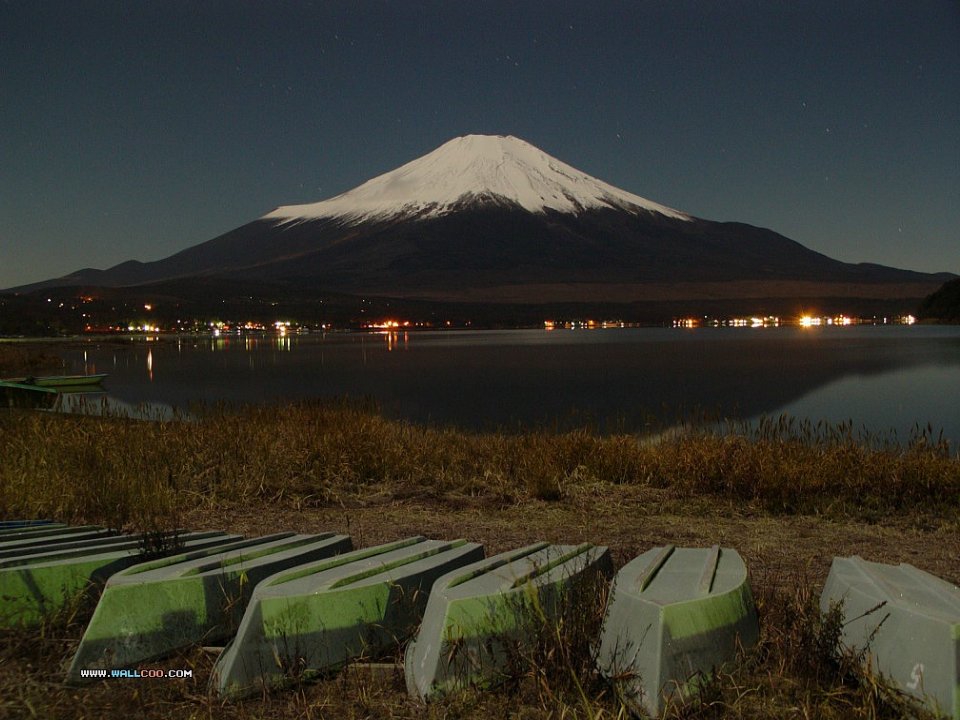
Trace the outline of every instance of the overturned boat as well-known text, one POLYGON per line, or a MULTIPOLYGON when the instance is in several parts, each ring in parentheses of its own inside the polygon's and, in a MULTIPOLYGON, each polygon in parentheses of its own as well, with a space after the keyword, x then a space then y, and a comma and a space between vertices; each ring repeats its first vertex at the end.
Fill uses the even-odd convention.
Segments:
POLYGON ((659 716, 666 703, 684 699, 696 692, 703 677, 719 666, 734 659, 738 648, 752 646, 759 636, 758 622, 744 562, 735 550, 715 546, 711 548, 680 548, 670 545, 651 549, 625 565, 615 578, 601 636, 598 663, 601 673, 611 681, 625 705, 634 711, 659 716))
POLYGON ((218 658, 211 680, 212 687, 222 695, 237 697, 334 670, 359 657, 373 658, 393 650, 414 632, 420 622, 433 581, 450 571, 483 558, 483 546, 463 540, 439 541, 416 536, 391 543, 363 549, 297 567, 264 579, 255 589, 235 638, 218 658))
POLYGON ((64 547, 59 547, 59 543, 25 546, 16 555, 0 559, 0 595, 3 599, 0 609, 0 627, 25 627, 39 625, 46 616, 56 613, 100 587, 114 573, 153 557, 182 552, 202 552, 206 549, 240 539, 238 535, 227 535, 220 531, 207 531, 188 533, 171 538, 165 547, 150 548, 144 536, 124 535, 119 543, 114 535, 105 535, 102 542, 80 547, 71 546, 76 539, 89 534, 85 531, 65 534, 62 528, 51 532, 61 532, 64 547))
POLYGON ((349 536, 332 534, 301 535, 288 532, 234 543, 193 558, 181 555, 132 566, 113 575, 107 582, 100 600, 78 648, 68 674, 69 681, 78 682, 85 677, 84 670, 133 666, 137 663, 160 657, 193 644, 223 642, 230 638, 241 620, 253 588, 264 578, 277 572, 348 551, 352 548, 349 536))
POLYGON ((889 680, 900 690, 919 699, 936 712, 960 720, 960 588, 908 564, 890 565, 866 561, 858 556, 834 558, 821 598, 821 608, 825 613, 838 604, 845 618, 840 641, 847 650, 862 654, 869 667, 889 680))
POLYGON ((521 653, 536 641, 537 633, 554 627, 559 615, 566 610, 581 612, 595 601, 599 582, 606 583, 612 573, 612 562, 607 548, 585 544, 577 546, 537 543, 474 563, 447 574, 434 584, 417 639, 406 649, 404 661, 407 690, 412 697, 428 700, 460 687, 496 685, 516 658, 512 654, 521 653))

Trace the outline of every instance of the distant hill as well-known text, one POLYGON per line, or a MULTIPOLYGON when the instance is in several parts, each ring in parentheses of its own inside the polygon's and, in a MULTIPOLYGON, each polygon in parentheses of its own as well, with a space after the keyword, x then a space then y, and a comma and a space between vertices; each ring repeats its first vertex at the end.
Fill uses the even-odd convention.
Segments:
POLYGON ((584 173, 514 137, 472 135, 451 140, 430 153, 339 196, 313 204, 281 207, 228 233, 155 262, 128 261, 106 270, 88 269, 14 290, 21 292, 58 286, 133 287, 190 280, 231 282, 241 289, 252 283, 269 283, 319 295, 330 293, 430 302, 509 305, 670 303, 761 300, 832 297, 876 301, 902 300, 908 309, 953 275, 920 273, 867 263, 844 263, 814 251, 775 232, 741 223, 704 220, 630 193, 584 173))
POLYGON ((925 320, 933 320, 943 322, 960 323, 960 278, 946 282, 943 286, 923 300, 917 312, 917 318, 925 320))

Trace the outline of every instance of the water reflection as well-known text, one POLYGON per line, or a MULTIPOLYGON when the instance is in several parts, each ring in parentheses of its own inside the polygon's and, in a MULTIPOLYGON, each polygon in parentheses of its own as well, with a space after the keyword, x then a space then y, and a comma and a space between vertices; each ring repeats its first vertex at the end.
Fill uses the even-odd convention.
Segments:
POLYGON ((416 333, 391 329, 379 334, 257 335, 184 340, 134 345, 119 350, 96 347, 76 352, 70 372, 99 363, 113 366, 107 386, 111 397, 135 406, 143 402, 185 407, 192 402, 260 402, 317 397, 375 398, 387 415, 427 423, 455 424, 468 429, 515 428, 545 425, 562 429, 586 424, 603 432, 645 432, 697 413, 749 418, 786 412, 815 420, 854 420, 882 432, 928 421, 946 430, 955 443, 960 437, 960 413, 947 399, 960 396, 960 328, 853 327, 835 328, 710 329, 687 331, 668 329, 608 329, 585 333, 561 331, 479 331, 416 333), (154 361, 164 370, 151 379, 154 361))
POLYGON ((396 348, 401 347, 406 351, 409 340, 409 335, 408 331, 403 331, 402 333, 396 330, 386 330, 376 333, 383 336, 386 342, 388 352, 392 352, 396 348))
POLYGON ((190 420, 189 413, 163 403, 147 402, 133 404, 114 397, 103 391, 94 393, 66 393, 58 395, 57 400, 52 409, 57 412, 81 415, 91 415, 101 417, 115 417, 154 421, 167 421, 177 419, 190 420))
POLYGON ((934 436, 942 429, 946 437, 953 439, 955 449, 960 438, 960 410, 956 404, 960 394, 960 367, 948 364, 929 364, 918 367, 893 370, 872 375, 860 374, 846 377, 827 383, 779 410, 794 417, 808 418, 813 422, 823 421, 830 424, 849 423, 855 428, 863 428, 868 432, 888 437, 893 442, 908 442, 928 422, 939 418, 937 426, 932 428, 934 436), (875 421, 885 417, 887 427, 879 427, 875 421))

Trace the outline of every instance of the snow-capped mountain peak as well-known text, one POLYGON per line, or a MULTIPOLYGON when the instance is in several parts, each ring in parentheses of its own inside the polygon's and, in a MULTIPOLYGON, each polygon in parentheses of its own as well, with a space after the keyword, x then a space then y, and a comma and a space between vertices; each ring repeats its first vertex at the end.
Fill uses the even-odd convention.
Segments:
POLYGON ((467 135, 450 140, 433 151, 398 168, 370 180, 354 189, 330 199, 311 204, 283 206, 266 215, 263 219, 290 222, 335 217, 350 222, 398 217, 429 217, 442 215, 470 201, 515 204, 535 214, 549 210, 574 213, 587 208, 611 208, 652 211, 675 219, 689 220, 691 216, 620 189, 575 169, 523 140, 510 136, 467 135))

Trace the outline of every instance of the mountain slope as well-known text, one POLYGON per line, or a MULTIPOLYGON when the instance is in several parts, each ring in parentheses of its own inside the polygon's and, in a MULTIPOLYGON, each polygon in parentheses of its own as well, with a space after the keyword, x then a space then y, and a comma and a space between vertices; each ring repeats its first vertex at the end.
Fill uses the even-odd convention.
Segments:
POLYGON ((557 160, 524 141, 511 137, 467 136, 449 141, 434 151, 339 196, 318 203, 281 207, 246 225, 164 259, 148 263, 131 261, 103 271, 89 269, 33 286, 68 285, 126 286, 195 277, 284 282, 325 291, 404 297, 434 297, 497 302, 506 292, 540 299, 593 300, 604 297, 605 288, 689 287, 690 297, 723 295, 723 283, 740 283, 730 291, 743 294, 745 282, 756 296, 778 296, 810 285, 816 294, 848 295, 841 285, 867 287, 865 297, 921 297, 952 276, 917 273, 874 265, 841 263, 771 231, 739 223, 719 223, 697 218, 614 187, 557 160))
POLYGON ((924 299, 917 311, 917 315, 920 319, 951 323, 960 323, 960 279, 955 279, 946 283, 936 291, 924 299))
POLYGON ((550 211, 576 213, 588 208, 617 208, 629 211, 646 210, 683 220, 690 219, 688 215, 612 186, 588 175, 552 157, 525 141, 509 136, 468 135, 451 140, 424 156, 371 180, 348 192, 319 203, 280 207, 264 217, 289 222, 336 217, 352 223, 398 217, 424 219, 454 212, 465 207, 487 204, 514 205, 534 214, 550 211))

